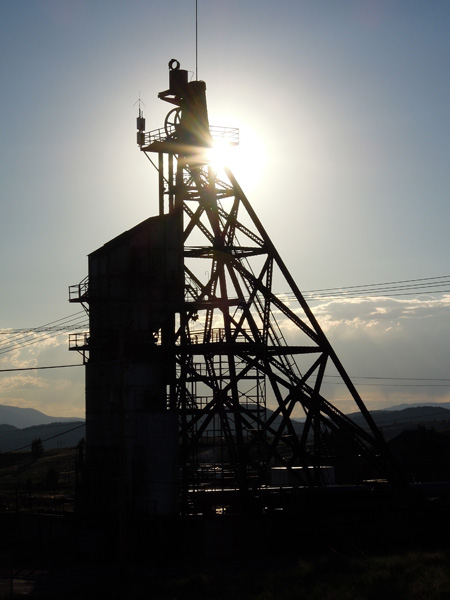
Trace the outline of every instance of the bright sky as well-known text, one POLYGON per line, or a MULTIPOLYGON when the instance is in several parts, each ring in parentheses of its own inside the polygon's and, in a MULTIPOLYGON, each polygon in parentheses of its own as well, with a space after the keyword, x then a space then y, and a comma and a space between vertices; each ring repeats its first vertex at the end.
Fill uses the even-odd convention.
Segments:
MULTIPOLYGON (((408 0, 198 0, 198 77, 206 81, 211 124, 240 127, 241 147, 236 175, 301 289, 310 290, 449 275, 450 107, 450 3, 446 0, 415 2, 408 0)), ((87 254, 158 211, 156 174, 134 143, 138 97, 143 100, 147 129, 161 128, 168 107, 156 97, 168 84, 167 61, 176 57, 187 70, 195 71, 195 0, 2 0, 0 7, 1 82, 0 97, 0 243, 1 247, 0 330, 31 329, 76 313, 81 307, 68 303, 67 285, 79 283, 87 273, 87 254)), ((351 377, 406 378, 402 380, 354 380, 369 409, 416 401, 450 401, 449 341, 450 337, 450 293, 314 302, 313 308, 351 377)), ((0 403, 32 407, 54 416, 84 416, 84 372, 79 368, 0 373, 0 403)), ((80 356, 67 351, 67 335, 0 354, 0 369, 80 363, 80 356)), ((339 399, 339 387, 330 385, 330 399, 339 399)))

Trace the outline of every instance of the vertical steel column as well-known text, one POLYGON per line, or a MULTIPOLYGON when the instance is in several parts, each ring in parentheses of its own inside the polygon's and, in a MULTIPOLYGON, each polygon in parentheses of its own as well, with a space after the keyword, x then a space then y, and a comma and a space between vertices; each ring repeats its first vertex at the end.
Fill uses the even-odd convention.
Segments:
POLYGON ((174 202, 174 170, 173 168, 174 156, 172 153, 168 153, 168 184, 169 188, 168 190, 169 202, 168 200, 169 208, 169 212, 171 212, 173 208, 174 202))
POLYGON ((159 213, 161 217, 164 213, 164 166, 163 153, 159 151, 158 156, 158 161, 159 183, 159 213))

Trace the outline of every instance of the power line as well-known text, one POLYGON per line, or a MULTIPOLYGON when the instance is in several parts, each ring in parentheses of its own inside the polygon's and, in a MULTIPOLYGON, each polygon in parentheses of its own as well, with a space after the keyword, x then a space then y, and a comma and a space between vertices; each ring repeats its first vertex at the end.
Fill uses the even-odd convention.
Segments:
MULTIPOLYGON (((449 381, 450 383, 450 378, 430 378, 400 377, 380 377, 376 376, 372 377, 366 376, 357 376, 352 379, 370 379, 375 380, 379 379, 386 380, 397 380, 420 381, 449 381)), ((340 377, 338 376, 330 375, 327 377, 340 377)))
POLYGON ((0 354, 6 353, 14 350, 18 350, 30 345, 38 343, 56 336, 63 332, 66 332, 88 328, 88 323, 86 320, 86 312, 80 311, 74 314, 28 330, 24 329, 16 330, 1 330, 0 334, 8 337, 0 343, 0 354))
MULTIPOLYGON (((368 284, 308 290, 303 293, 305 299, 310 300, 386 296, 396 296, 415 295, 422 293, 448 293, 450 289, 436 289, 436 286, 450 286, 450 275, 439 276, 368 284)), ((0 335, 8 336, 0 345, 0 354, 21 349, 57 336, 63 332, 69 332, 89 328, 89 323, 86 319, 86 312, 84 310, 31 329, 0 330, 0 335)), ((1 369, 0 372, 7 372, 61 368, 84 365, 53 365, 53 366, 1 369)), ((389 381, 397 379, 407 381, 423 381, 419 378, 356 377, 353 379, 367 379, 389 381)), ((360 385, 397 385, 401 386, 422 385, 414 384, 360 383, 360 385)), ((288 294, 279 294, 289 299, 295 296, 290 291, 288 294)), ((426 381, 450 381, 446 379, 422 379, 426 381)), ((436 384, 429 383, 422 386, 426 387, 436 384)))
MULTIPOLYGON (((24 340, 19 344, 15 344, 8 346, 0 347, 0 354, 7 353, 14 350, 21 349, 28 346, 45 341, 45 340, 50 339, 59 335, 63 332, 67 332, 70 330, 65 329, 63 330, 59 330, 51 334, 43 334, 35 337, 29 336, 33 339, 28 338, 24 340)), ((80 330, 80 327, 77 327, 76 330, 80 330)))
POLYGON ((81 364, 59 365, 46 366, 34 367, 16 368, 4 369, 0 369, 0 372, 11 372, 19 371, 42 370, 49 369, 64 368, 77 367, 81 366, 85 366, 84 364, 80 363, 81 364))
MULTIPOLYGON (((384 387, 402 387, 400 388, 408 387, 421 387, 425 388, 436 387, 446 388, 450 386, 450 383, 446 384, 416 384, 418 383, 411 384, 405 383, 401 384, 383 383, 359 383, 356 385, 361 386, 384 387)), ((342 381, 338 382, 323 382, 334 385, 347 385, 342 381)))
MULTIPOLYGON (((357 382, 358 385, 386 387, 448 387, 450 384, 450 378, 418 378, 396 377, 364 376, 351 376, 352 381, 363 380, 394 381, 404 381, 405 383, 373 383, 357 382), (432 383, 407 383, 409 381, 420 382, 430 382, 432 383), (447 383, 437 384, 431 382, 449 382, 447 383)), ((0 369, 0 373, 7 372, 53 369, 64 368, 79 367, 86 366, 82 363, 78 364, 30 367, 18 368, 0 369)), ((336 375, 326 375, 323 379, 340 379, 340 376, 336 375)), ((330 382, 324 381, 325 384, 331 385, 344 385, 344 382, 330 382)))
POLYGON ((82 318, 78 315, 75 315, 71 318, 66 318, 64 322, 50 327, 45 325, 43 326, 28 330, 19 330, 21 331, 13 334, 10 332, 4 330, 0 332, 2 335, 7 336, 0 344, 0 351, 10 347, 19 346, 25 342, 39 338, 45 337, 46 335, 74 330, 85 326, 87 322, 84 314, 82 318))
POLYGON ((0 334, 9 337, 3 344, 11 341, 17 338, 21 339, 30 335, 56 331, 63 331, 67 328, 72 328, 76 326, 80 323, 86 322, 86 314, 81 315, 78 313, 69 318, 67 318, 62 322, 52 325, 45 325, 38 327, 29 329, 7 330, 0 330, 0 334))
POLYGON ((373 284, 369 284, 349 286, 342 286, 338 288, 325 288, 312 290, 308 290, 304 293, 322 292, 324 291, 335 290, 344 290, 362 288, 376 287, 383 286, 392 285, 396 285, 408 283, 415 283, 419 282, 437 280, 446 279, 450 279, 450 275, 441 276, 424 278, 397 281, 391 282, 385 282, 373 284))
MULTIPOLYGON (((304 298, 309 300, 329 298, 336 298, 345 297, 349 298, 364 297, 385 296, 389 297, 415 295, 425 293, 435 293, 437 294, 450 292, 450 275, 441 276, 415 279, 376 283, 352 286, 345 286, 330 288, 323 288, 303 291, 304 298)), ((290 293, 285 295, 290 298, 294 295, 290 293)))
MULTIPOLYGON (((339 293, 324 295, 307 295, 303 297, 308 301, 346 298, 350 299, 361 298, 370 298, 379 297, 387 298, 403 296, 416 296, 423 293, 434 294, 443 294, 450 293, 450 286, 449 289, 439 289, 428 290, 428 292, 415 290, 410 292, 391 293, 387 290, 383 291, 379 290, 377 294, 368 292, 366 294, 360 293, 351 294, 347 293, 339 293)), ((293 294, 285 296, 289 298, 294 298, 293 294)))
MULTIPOLYGON (((381 294, 390 296, 409 295, 421 293, 425 290, 430 294, 430 289, 438 285, 450 288, 450 275, 439 276, 368 284, 327 288, 322 288, 307 290, 303 292, 304 297, 310 299, 334 297, 361 297, 381 294), (389 292, 399 292, 390 294, 389 292)), ((10 330, 6 329, 0 330, 0 334, 10 337, 2 345, 8 344, 17 337, 29 337, 32 333, 70 331, 90 325, 85 319, 86 315, 84 310, 35 328, 10 330)), ((431 293, 450 293, 450 289, 432 289, 431 293)), ((278 294, 289 298, 293 296, 292 292, 278 294)))
MULTIPOLYGON (((315 300, 329 298, 339 298, 343 297, 350 298, 382 296, 389 297, 416 295, 425 293, 432 294, 450 293, 450 275, 416 279, 395 281, 351 286, 344 286, 329 288, 321 288, 308 290, 301 292, 305 299, 310 300, 315 300)), ((288 298, 294 298, 293 292, 279 293, 280 296, 288 298)))
MULTIPOLYGON (((83 427, 85 427, 85 423, 83 422, 82 424, 71 429, 49 437, 40 441, 44 442, 57 438, 72 432, 83 427)), ((32 447, 32 443, 12 450, 7 451, 7 453, 10 453, 19 451, 28 448, 32 447)))
POLYGON ((46 330, 48 328, 52 329, 52 327, 57 323, 61 323, 61 321, 69 321, 76 317, 80 315, 86 315, 85 311, 79 311, 71 315, 67 316, 37 327, 26 329, 24 328, 13 330, 6 329, 0 330, 0 334, 6 334, 15 333, 19 334, 22 332, 30 332, 42 330, 46 330))
MULTIPOLYGON (((356 385, 361 386, 390 387, 443 387, 445 388, 450 386, 450 378, 425 378, 403 377, 392 377, 370 376, 350 376, 350 378, 356 385), (396 381, 405 383, 381 383, 385 381, 388 382, 396 381), (416 383, 418 382, 429 382, 427 383, 416 383), (435 382, 444 382, 442 383, 433 383, 435 382), (371 383, 371 381, 375 381, 375 383, 371 383)), ((324 384, 333 385, 344 385, 344 382, 340 381, 337 382, 325 381, 327 379, 340 379, 340 375, 324 375, 324 384)))

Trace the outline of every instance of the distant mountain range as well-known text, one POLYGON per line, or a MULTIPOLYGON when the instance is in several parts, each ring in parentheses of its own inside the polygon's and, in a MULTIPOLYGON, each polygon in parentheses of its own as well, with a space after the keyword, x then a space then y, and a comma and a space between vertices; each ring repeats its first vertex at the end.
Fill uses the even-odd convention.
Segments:
POLYGON ((77 417, 55 417, 49 416, 37 410, 30 408, 23 408, 5 405, 0 405, 0 425, 3 424, 11 425, 17 428, 22 428, 40 425, 44 425, 57 422, 61 423, 66 422, 84 421, 84 419, 77 417))
MULTIPOLYGON (((37 437, 41 439, 45 449, 64 447, 75 447, 80 439, 85 437, 85 428, 84 419, 77 417, 52 417, 34 409, 0 405, 0 452, 6 452, 16 450, 26 450, 37 437)), ((438 405, 399 405, 405 408, 370 411, 371 415, 387 440, 392 439, 405 430, 417 429, 420 425, 433 428, 437 431, 450 430, 450 403, 445 403, 438 405)), ((357 424, 365 429, 365 421, 360 413, 353 413, 348 415, 357 424)), ((293 420, 295 429, 300 435, 304 424, 298 420, 293 420)))
POLYGON ((44 448, 49 449, 61 447, 75 447, 81 438, 85 437, 85 430, 84 419, 77 417, 52 417, 34 409, 0 405, 0 452, 8 452, 16 450, 26 450, 30 448, 33 440, 39 437, 43 442, 44 448))
MULTIPOLYGON (((407 407, 399 410, 392 409, 371 411, 371 415, 377 425, 381 430, 386 440, 389 440, 395 437, 405 430, 417 429, 421 425, 429 428, 433 428, 438 431, 450 430, 450 408, 450 403, 444 403, 440 405, 401 405, 407 407)), ((365 428, 365 421, 360 413, 353 413, 348 416, 361 427, 365 428)))
POLYGON ((432 403, 417 403, 409 404, 405 403, 387 408, 382 410, 389 411, 396 411, 410 408, 414 408, 421 407, 426 408, 433 407, 450 409, 450 402, 436 403, 430 402, 432 403))

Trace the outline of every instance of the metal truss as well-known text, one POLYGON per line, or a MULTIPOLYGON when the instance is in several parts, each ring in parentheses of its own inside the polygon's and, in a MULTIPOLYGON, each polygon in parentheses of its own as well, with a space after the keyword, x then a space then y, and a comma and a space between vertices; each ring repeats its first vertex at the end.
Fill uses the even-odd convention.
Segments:
POLYGON ((387 447, 373 420, 231 171, 226 170, 221 180, 209 166, 191 167, 184 161, 179 161, 175 209, 184 211, 183 237, 185 281, 185 302, 176 322, 173 348, 176 371, 175 393, 171 408, 179 413, 180 459, 185 506, 189 507, 197 490, 239 490, 244 497, 272 483, 273 469, 282 468, 288 476, 283 480, 299 485, 319 486, 326 483, 324 467, 334 466, 339 448, 352 456, 356 464, 369 463, 376 471, 370 470, 371 477, 392 476, 387 447), (326 399, 324 380, 329 373, 339 379, 365 421, 365 427, 358 425, 326 399), (276 294, 273 281, 286 295, 276 294), (294 418, 303 420, 302 427, 294 418))
MULTIPOLYGON (((170 356, 175 363, 174 378, 170 385, 168 408, 179 415, 181 485, 184 512, 196 512, 196 498, 207 493, 235 491, 246 505, 262 491, 280 484, 275 475, 282 476, 282 486, 320 486, 326 484, 330 468, 340 471, 339 482, 360 484, 364 478, 385 478, 394 481, 397 475, 384 439, 243 191, 229 169, 220 174, 184 144, 176 129, 183 120, 183 103, 180 99, 180 107, 157 136, 141 133, 141 151, 159 153, 160 211, 183 215, 184 303, 175 316, 170 356), (325 397, 329 375, 341 386, 340 401, 353 404, 362 419, 357 422, 345 414, 325 397)), ((226 500, 216 500, 216 505, 225 510, 226 500)), ((159 95, 166 100, 170 90, 159 95)))

